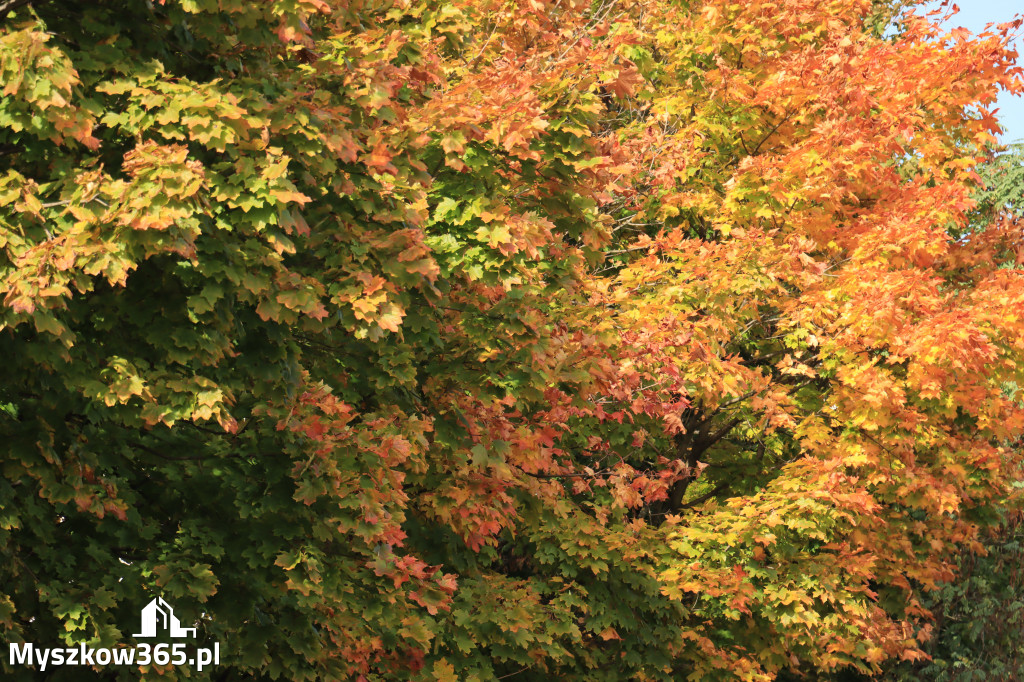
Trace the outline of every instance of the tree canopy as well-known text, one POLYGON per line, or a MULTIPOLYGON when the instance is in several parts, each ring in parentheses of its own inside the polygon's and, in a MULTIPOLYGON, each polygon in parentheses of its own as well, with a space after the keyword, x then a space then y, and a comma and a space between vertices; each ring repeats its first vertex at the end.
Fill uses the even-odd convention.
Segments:
MULTIPOLYGON (((150 664, 140 673, 169 679, 404 680, 769 680, 788 675, 878 674, 887 662, 924 660, 934 624, 929 594, 955 578, 959 554, 978 551, 1003 509, 1020 503, 1024 350, 1024 251, 1017 199, 982 179, 1000 128, 991 110, 999 90, 1024 93, 1024 75, 1008 42, 1020 21, 975 36, 891 3, 866 0, 366 0, 103 0, 96 2, 0 0, 0 444, 0 631, 5 641, 129 643, 140 607, 159 594, 223 652, 213 672, 150 664)), ((137 680, 140 669, 108 668, 96 675, 137 680)), ((4 675, 33 677, 4 661, 4 675)), ((51 679, 83 679, 69 667, 51 679)))

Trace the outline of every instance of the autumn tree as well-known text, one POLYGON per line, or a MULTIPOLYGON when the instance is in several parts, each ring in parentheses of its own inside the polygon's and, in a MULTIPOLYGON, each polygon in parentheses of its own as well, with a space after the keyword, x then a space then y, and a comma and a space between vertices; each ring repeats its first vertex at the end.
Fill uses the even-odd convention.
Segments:
MULTIPOLYGON (((938 682, 963 682, 982 679, 1015 679, 1024 675, 1024 592, 1020 589, 1024 576, 1024 564, 1021 560, 1024 527, 1022 521, 1024 477, 1017 475, 1010 495, 998 511, 1002 519, 982 532, 981 546, 961 553, 957 558, 953 578, 924 596, 923 602, 935 618, 931 637, 922 647, 929 657, 912 661, 890 661, 884 667, 882 679, 891 680, 929 679, 938 682)), ((1024 212, 1024 166, 1020 144, 1014 144, 996 154, 978 169, 981 182, 975 193, 977 204, 966 224, 956 226, 953 234, 961 236, 983 231, 1001 211, 1020 218, 1024 212)))
MULTIPOLYGON (((141 606, 159 593, 225 653, 207 679, 751 680, 852 670, 873 676, 885 661, 922 659, 933 626, 925 595, 953 577, 958 552, 977 548, 1020 474, 1022 327, 1021 224, 996 205, 980 212, 975 193, 998 126, 990 110, 998 90, 1024 91, 1007 24, 976 37, 872 0, 548 2, 544 0, 343 3, 332 0, 98 2, 0 0, 0 225, 3 477, 0 481, 0 629, 6 641, 129 644, 141 606)), ((196 679, 186 666, 96 669, 99 679, 196 679)), ((35 672, 3 663, 5 675, 32 680, 35 672)), ((52 679, 81 679, 81 669, 55 669, 52 679)))

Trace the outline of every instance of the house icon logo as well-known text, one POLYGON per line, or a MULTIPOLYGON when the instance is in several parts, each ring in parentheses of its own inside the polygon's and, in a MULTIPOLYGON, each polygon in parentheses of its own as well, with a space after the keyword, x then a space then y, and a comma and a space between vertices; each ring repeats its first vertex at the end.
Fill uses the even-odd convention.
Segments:
POLYGON ((141 633, 136 633, 133 637, 154 638, 160 630, 167 631, 170 636, 176 638, 192 636, 196 637, 196 628, 185 628, 181 627, 179 620, 173 613, 173 608, 160 597, 156 597, 141 610, 141 633))

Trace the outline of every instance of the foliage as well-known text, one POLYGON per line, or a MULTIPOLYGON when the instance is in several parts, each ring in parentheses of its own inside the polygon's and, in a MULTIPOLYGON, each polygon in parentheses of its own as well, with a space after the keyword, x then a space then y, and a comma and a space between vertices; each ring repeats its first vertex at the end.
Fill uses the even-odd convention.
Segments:
POLYGON ((1024 217, 1024 142, 1010 145, 995 157, 992 162, 986 164, 979 169, 984 189, 979 195, 979 209, 986 210, 989 218, 1003 210, 1019 218, 1024 217))
POLYGON ((1024 675, 1024 595, 1021 588, 1024 563, 1024 530, 1018 515, 1009 519, 986 542, 986 555, 968 554, 959 561, 958 578, 928 597, 925 604, 937 614, 935 636, 924 648, 931 658, 915 665, 903 664, 896 667, 885 677, 896 680, 934 680, 938 682, 1017 679, 1024 675))
MULTIPOLYGON (((6 641, 125 643, 141 606, 159 592, 223 654, 218 679, 399 679, 760 680, 849 669, 875 675, 886 660, 921 660, 933 627, 927 594, 952 578, 959 552, 978 549, 1015 479, 1024 412, 1008 385, 1024 374, 1024 279, 1017 265, 1021 225, 997 210, 969 240, 955 236, 975 218, 977 169, 999 128, 989 109, 999 88, 1024 91, 1005 25, 983 36, 941 32, 925 19, 904 14, 897 36, 880 37, 881 6, 870 0, 644 1, 184 0, 68 4, 0 1, 0 353, 0 439, 5 445, 0 494, 0 631, 6 641)), ((187 667, 97 671, 113 679, 196 679, 187 667)))

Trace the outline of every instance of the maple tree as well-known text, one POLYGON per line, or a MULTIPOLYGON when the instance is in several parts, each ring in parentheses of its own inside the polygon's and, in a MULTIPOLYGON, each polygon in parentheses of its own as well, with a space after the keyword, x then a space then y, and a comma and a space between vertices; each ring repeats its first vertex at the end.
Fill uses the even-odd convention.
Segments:
MULTIPOLYGON (((885 679, 911 680, 924 679, 945 680, 1012 679, 1024 673, 1024 642, 1020 637, 1024 607, 1024 595, 1021 591, 1021 511, 1019 491, 1024 485, 1018 476, 1012 487, 1016 494, 1007 500, 1000 512, 1003 518, 981 537, 982 547, 961 554, 957 559, 954 578, 924 596, 923 603, 936 616, 932 636, 922 647, 929 656, 912 661, 891 662, 885 666, 885 679)), ((976 192, 977 204, 966 227, 958 227, 959 232, 982 230, 1003 211, 1020 217, 1024 187, 1019 143, 994 156, 977 170, 982 181, 976 192)))
MULTIPOLYGON (((215 679, 720 679, 769 680, 785 674, 880 673, 883 662, 922 662, 933 628, 927 595, 955 577, 958 553, 978 549, 1017 489, 1024 415, 1017 390, 1024 364, 1021 223, 1000 199, 978 203, 979 175, 1000 127, 991 110, 998 90, 1024 91, 1009 40, 1019 21, 974 37, 889 3, 861 0, 388 1, 358 4, 316 0, 60 3, 0 1, 0 349, 0 437, 5 446, 0 493, 0 629, 6 641, 124 643, 142 605, 159 593, 224 652, 215 679)), ((194 670, 150 664, 140 673, 191 680, 194 670)), ((99 674, 136 680, 140 670, 112 668, 99 674)))

